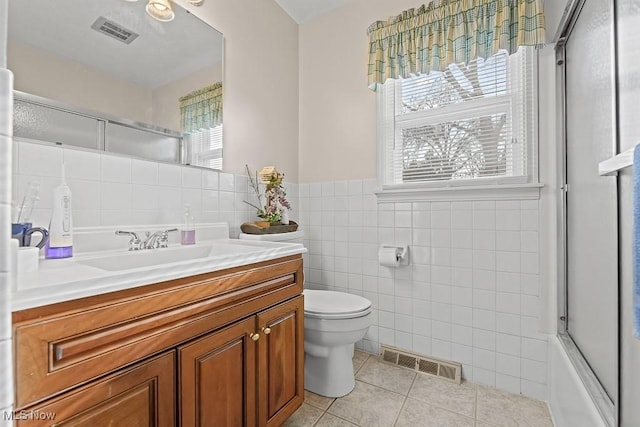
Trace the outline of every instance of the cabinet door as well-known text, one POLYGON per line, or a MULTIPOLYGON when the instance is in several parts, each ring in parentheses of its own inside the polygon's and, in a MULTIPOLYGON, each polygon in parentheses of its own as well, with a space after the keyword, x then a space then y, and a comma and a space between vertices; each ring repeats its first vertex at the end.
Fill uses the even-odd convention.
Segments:
POLYGON ((175 424, 175 353, 172 351, 142 364, 93 383, 48 402, 15 413, 17 426, 90 426, 94 427, 121 426, 145 426, 170 427, 175 424))
POLYGON ((304 394, 303 386, 304 372, 304 321, 303 296, 294 299, 264 311, 258 314, 258 327, 260 332, 258 369, 259 381, 258 389, 259 421, 259 426, 272 425, 280 425, 302 405, 304 394))
POLYGON ((255 317, 252 316, 231 326, 207 335, 178 349, 179 367, 179 409, 180 425, 185 427, 202 426, 255 426, 256 385, 255 366, 257 343, 252 340, 250 335, 255 332, 255 317))

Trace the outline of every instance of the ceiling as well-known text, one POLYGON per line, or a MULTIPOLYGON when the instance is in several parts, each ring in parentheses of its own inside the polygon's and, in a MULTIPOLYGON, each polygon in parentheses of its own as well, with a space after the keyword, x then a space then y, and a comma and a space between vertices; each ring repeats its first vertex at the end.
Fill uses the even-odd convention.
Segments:
POLYGON ((274 0, 299 24, 313 19, 352 2, 354 0, 274 0))
POLYGON ((220 62, 222 58, 222 35, 180 7, 174 7, 175 19, 167 24, 156 21, 145 12, 146 1, 126 2, 119 0, 88 1, 84 0, 21 0, 8 2, 9 39, 26 44, 141 86, 155 88, 189 75, 196 71, 220 62), (100 15, 120 25, 140 35, 128 45, 93 30, 91 26, 100 15))

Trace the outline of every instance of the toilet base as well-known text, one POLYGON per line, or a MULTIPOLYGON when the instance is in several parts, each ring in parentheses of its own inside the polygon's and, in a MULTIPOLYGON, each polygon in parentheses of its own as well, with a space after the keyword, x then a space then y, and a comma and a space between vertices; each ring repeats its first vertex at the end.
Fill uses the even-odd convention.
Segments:
POLYGON ((346 344, 348 345, 329 347, 327 357, 317 357, 305 352, 305 375, 304 379, 305 383, 304 388, 311 392, 322 396, 335 398, 344 396, 351 392, 355 386, 355 380, 352 360, 354 348, 354 344, 346 344))

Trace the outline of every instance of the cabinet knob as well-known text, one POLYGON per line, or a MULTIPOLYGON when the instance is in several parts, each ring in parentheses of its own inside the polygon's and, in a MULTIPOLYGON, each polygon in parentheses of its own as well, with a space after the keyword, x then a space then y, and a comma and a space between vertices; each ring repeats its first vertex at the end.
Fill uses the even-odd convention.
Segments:
POLYGON ((260 337, 258 333, 252 333, 251 332, 250 337, 254 342, 259 340, 260 337))
POLYGON ((265 327, 260 330, 266 335, 269 335, 271 331, 272 330, 268 327, 265 327))

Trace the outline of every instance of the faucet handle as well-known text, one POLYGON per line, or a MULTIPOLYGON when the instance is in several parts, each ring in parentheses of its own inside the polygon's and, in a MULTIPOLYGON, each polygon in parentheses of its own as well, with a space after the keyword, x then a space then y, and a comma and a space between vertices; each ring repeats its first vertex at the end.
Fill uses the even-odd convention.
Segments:
POLYGON ((129 245, 129 251, 139 250, 140 248, 141 241, 138 236, 136 232, 118 230, 114 233, 119 236, 121 235, 130 236, 129 245))
POLYGON ((160 235, 159 240, 159 246, 160 248, 164 248, 168 247, 168 240, 169 236, 168 234, 169 232, 173 232, 179 230, 176 228, 171 228, 173 229, 168 229, 163 231, 160 235))

